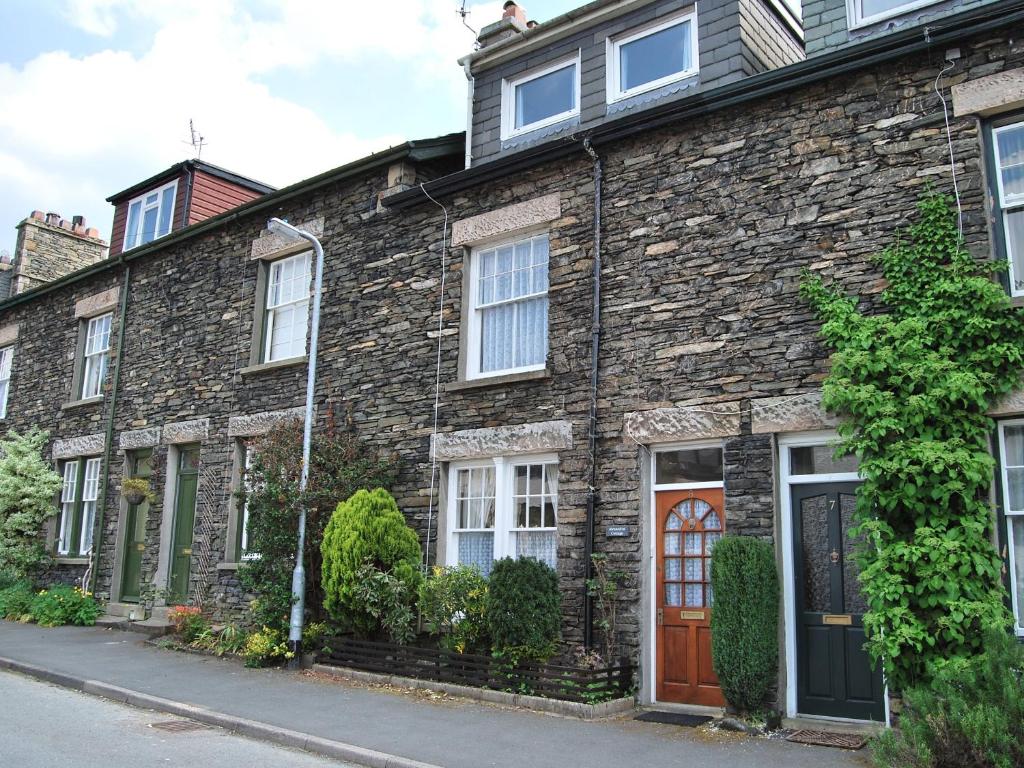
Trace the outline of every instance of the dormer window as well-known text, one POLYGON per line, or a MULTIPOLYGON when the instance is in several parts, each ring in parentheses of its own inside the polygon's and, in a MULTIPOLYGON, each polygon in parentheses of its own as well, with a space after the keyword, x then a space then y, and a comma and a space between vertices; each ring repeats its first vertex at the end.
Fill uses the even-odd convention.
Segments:
POLYGON ((125 251, 152 241, 171 232, 173 211, 175 204, 177 180, 158 189, 150 191, 134 199, 129 203, 124 246, 125 251))
POLYGON ((697 74, 697 29, 695 11, 691 10, 686 13, 662 20, 608 41, 608 101, 612 102, 657 88, 697 74))
POLYGON ((939 0, 847 0, 850 24, 850 28, 865 26, 907 13, 918 8, 934 4, 939 0))
POLYGON ((571 58, 565 59, 513 79, 503 81, 502 116, 502 138, 505 139, 554 124, 579 115, 580 71, 580 56, 578 50, 571 58))

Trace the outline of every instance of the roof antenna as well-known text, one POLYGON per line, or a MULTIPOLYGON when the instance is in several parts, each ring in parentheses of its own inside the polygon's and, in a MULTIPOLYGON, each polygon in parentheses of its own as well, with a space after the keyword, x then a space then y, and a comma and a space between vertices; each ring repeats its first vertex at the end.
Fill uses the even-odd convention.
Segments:
POLYGON ((460 15, 463 25, 473 33, 475 38, 478 35, 477 31, 468 25, 466 19, 470 12, 470 11, 466 9, 466 0, 463 0, 460 8, 455 12, 460 15))
POLYGON ((195 154, 195 159, 197 160, 201 159, 202 148, 206 143, 205 139, 194 126, 192 118, 189 121, 190 141, 185 143, 190 143, 195 154))

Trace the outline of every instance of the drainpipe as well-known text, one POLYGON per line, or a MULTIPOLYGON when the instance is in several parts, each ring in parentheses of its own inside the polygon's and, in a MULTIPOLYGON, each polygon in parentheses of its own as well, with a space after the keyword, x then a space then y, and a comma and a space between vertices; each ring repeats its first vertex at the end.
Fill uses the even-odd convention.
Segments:
POLYGON ((101 554, 104 517, 109 479, 109 465, 120 377, 121 365, 124 354, 125 329, 127 322, 127 313, 130 274, 131 268, 120 255, 119 260, 124 268, 122 284, 122 292, 119 311, 119 323, 117 349, 112 385, 110 408, 105 431, 105 443, 101 471, 102 482, 97 504, 98 508, 97 519, 94 524, 93 541, 93 560, 89 591, 95 593, 101 554))
POLYGON ((592 556, 594 547, 596 508, 597 458, 597 418, 599 353, 601 326, 600 317, 601 257, 601 224, 603 164, 601 159, 592 147, 589 136, 583 139, 583 148, 593 160, 594 193, 593 256, 593 312, 591 336, 590 405, 589 411, 588 444, 590 456, 590 474, 586 512, 585 545, 585 577, 583 590, 584 610, 584 642, 587 649, 593 646, 593 601, 586 584, 593 576, 592 556))
POLYGON ((467 115, 465 137, 465 168, 470 168, 472 161, 473 116, 473 105, 475 89, 475 81, 471 69, 471 58, 467 57, 461 60, 467 81, 467 104, 466 109, 467 115))
POLYGON ((182 230, 187 227, 190 214, 190 206, 193 192, 195 169, 191 162, 186 165, 188 176, 188 180, 186 188, 181 225, 182 230))

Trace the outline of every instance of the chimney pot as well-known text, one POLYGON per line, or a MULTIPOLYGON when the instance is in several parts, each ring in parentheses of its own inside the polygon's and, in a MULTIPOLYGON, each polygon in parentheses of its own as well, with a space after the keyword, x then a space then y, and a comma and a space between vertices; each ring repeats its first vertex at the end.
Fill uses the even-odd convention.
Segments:
POLYGON ((84 216, 80 215, 74 215, 72 221, 73 225, 77 227, 80 226, 84 226, 86 222, 84 216))
POLYGON ((527 29, 531 29, 539 25, 538 21, 533 20, 531 20, 527 22, 527 29))
POLYGON ((99 239, 100 233, 98 229, 93 227, 91 227, 86 230, 86 235, 91 238, 99 239))
POLYGON ((44 221, 45 219, 45 214, 39 210, 35 210, 30 213, 30 218, 35 220, 44 221))
POLYGON ((527 22, 525 10, 512 0, 507 0, 503 7, 503 19, 507 18, 511 18, 519 21, 521 25, 526 26, 527 22))
POLYGON ((46 223, 53 226, 59 226, 61 219, 60 214, 53 212, 48 212, 45 219, 46 223))

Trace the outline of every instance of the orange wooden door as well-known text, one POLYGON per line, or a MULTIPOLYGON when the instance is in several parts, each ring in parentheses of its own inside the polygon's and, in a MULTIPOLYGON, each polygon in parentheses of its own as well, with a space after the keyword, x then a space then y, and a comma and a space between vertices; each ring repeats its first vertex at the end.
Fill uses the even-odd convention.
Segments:
POLYGON ((711 586, 711 550, 724 532, 723 489, 707 489, 657 492, 656 497, 657 584, 656 595, 657 698, 661 701, 722 707, 725 703, 712 665, 710 620, 713 597, 711 586))

